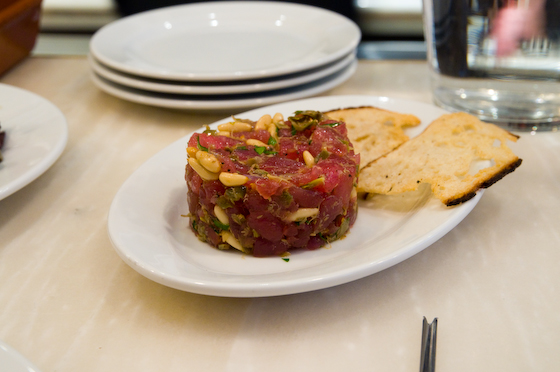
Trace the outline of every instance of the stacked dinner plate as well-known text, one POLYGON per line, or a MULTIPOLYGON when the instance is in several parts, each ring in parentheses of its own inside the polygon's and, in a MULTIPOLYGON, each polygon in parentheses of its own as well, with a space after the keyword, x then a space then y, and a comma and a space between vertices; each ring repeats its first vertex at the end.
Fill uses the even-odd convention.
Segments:
POLYGON ((120 19, 100 29, 91 39, 89 60, 94 83, 102 90, 116 97, 143 104, 169 108, 210 110, 254 107, 311 96, 329 90, 347 80, 356 70, 356 48, 362 35, 357 25, 339 14, 320 8, 297 4, 260 1, 226 1, 197 3, 156 9, 120 19))

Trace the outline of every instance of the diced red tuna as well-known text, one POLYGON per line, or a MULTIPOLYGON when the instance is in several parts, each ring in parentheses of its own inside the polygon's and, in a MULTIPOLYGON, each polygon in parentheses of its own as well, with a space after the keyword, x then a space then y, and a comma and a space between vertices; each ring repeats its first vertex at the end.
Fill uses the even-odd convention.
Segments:
MULTIPOLYGON (((357 196, 354 190, 357 183, 359 158, 347 137, 345 124, 328 119, 317 112, 307 111, 295 114, 287 120, 268 125, 266 129, 237 132, 232 132, 227 136, 210 131, 200 134, 194 134, 189 141, 189 157, 199 158, 198 150, 207 152, 219 162, 219 171, 207 169, 200 174, 187 163, 185 176, 188 187, 188 202, 192 229, 200 239, 221 249, 236 248, 258 257, 283 255, 294 249, 313 250, 344 236, 357 218, 357 196), (230 185, 216 178, 222 172, 245 176, 243 184, 230 185), (313 159, 312 163, 307 163, 303 153, 308 151, 313 159), (224 212, 217 213, 216 208, 224 212)), ((243 120, 254 128, 257 123, 243 120)))

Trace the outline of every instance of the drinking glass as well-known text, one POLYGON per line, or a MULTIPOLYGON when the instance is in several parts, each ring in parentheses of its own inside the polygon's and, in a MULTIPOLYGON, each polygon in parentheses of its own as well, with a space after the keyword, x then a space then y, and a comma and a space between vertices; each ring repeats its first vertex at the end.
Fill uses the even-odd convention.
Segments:
POLYGON ((465 111, 482 119, 513 130, 529 131, 556 130, 560 129, 560 0, 423 0, 423 17, 430 69, 433 97, 436 104, 450 111, 465 111))

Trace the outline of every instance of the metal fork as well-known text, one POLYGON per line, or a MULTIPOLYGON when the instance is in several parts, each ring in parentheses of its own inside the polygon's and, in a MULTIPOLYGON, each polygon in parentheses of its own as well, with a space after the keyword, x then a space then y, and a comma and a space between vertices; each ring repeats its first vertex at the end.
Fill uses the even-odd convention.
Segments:
POLYGON ((430 325, 425 317, 423 318, 422 341, 421 349, 420 368, 420 372, 435 372, 436 352, 437 326, 437 318, 435 318, 430 325))

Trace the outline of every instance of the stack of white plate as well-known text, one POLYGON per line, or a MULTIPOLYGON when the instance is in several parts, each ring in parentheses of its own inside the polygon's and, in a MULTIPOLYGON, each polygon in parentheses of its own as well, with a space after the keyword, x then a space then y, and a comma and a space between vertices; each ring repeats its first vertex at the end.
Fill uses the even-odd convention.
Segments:
POLYGON ((120 19, 100 29, 91 39, 89 60, 94 83, 102 90, 116 97, 143 104, 176 109, 224 109, 256 107, 315 95, 329 90, 347 80, 356 70, 356 49, 361 37, 359 27, 350 20, 336 13, 316 7, 290 3, 257 1, 227 1, 198 3, 168 7, 145 12, 120 19))

